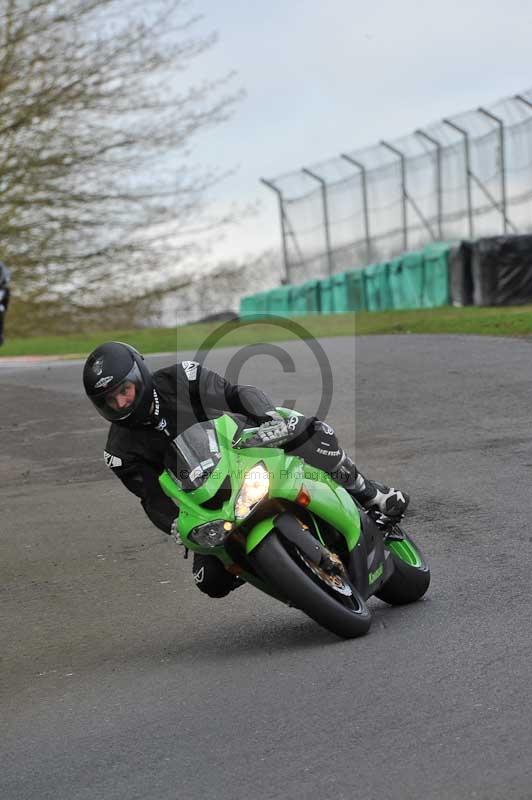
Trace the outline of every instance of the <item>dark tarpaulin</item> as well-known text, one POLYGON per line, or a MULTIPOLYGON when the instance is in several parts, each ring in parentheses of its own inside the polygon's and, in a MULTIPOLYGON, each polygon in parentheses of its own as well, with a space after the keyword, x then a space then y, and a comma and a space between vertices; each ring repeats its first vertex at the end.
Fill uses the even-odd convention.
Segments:
POLYGON ((516 236, 500 236, 479 239, 473 246, 472 259, 473 293, 474 304, 480 306, 493 306, 532 303, 532 235, 518 235, 516 236))
POLYGON ((473 304, 473 282, 471 265, 472 249, 472 244, 468 241, 461 241, 450 248, 448 259, 451 302, 453 306, 465 306, 473 304))

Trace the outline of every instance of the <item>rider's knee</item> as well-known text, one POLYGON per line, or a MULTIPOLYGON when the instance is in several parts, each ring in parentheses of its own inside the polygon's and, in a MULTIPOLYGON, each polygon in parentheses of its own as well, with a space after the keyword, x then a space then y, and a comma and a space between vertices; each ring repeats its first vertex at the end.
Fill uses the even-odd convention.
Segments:
POLYGON ((285 449, 289 452, 302 458, 309 463, 327 471, 338 463, 343 454, 334 429, 328 424, 316 417, 301 417, 293 439, 289 443, 285 449))

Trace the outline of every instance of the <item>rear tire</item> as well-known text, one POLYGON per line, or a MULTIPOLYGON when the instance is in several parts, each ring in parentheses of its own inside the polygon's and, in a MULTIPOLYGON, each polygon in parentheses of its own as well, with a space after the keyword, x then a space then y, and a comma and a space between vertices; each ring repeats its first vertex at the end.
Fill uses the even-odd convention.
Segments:
POLYGON ((379 591, 375 593, 376 597, 391 605, 401 605, 418 601, 426 592, 430 583, 430 570, 421 552, 410 537, 403 533, 404 541, 417 556, 419 561, 416 565, 409 563, 392 550, 393 542, 388 546, 394 563, 394 572, 379 591))
POLYGON ((332 590, 313 573, 309 569, 304 562, 297 557, 297 553, 291 554, 276 532, 272 531, 253 551, 253 560, 260 575, 269 583, 278 588, 286 600, 301 610, 324 628, 343 638, 353 638, 366 634, 371 624, 371 615, 362 597, 351 583, 352 597, 348 598, 338 595, 338 599, 332 594, 332 590))

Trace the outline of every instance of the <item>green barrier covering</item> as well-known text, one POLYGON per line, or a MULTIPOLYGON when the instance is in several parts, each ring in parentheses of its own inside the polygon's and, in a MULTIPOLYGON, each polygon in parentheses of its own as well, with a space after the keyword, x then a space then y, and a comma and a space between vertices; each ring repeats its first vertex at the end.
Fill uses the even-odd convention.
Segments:
POLYGON ((268 291, 258 293, 254 296, 256 305, 256 314, 263 316, 268 315, 268 298, 269 292, 268 291))
POLYGON ((254 296, 246 296, 242 297, 240 301, 239 316, 242 317, 252 316, 256 314, 256 305, 254 296))
POLYGON ((424 256, 422 252, 411 252, 390 261, 390 287, 392 299, 392 308, 397 309, 414 309, 422 307, 425 280, 424 261, 424 256))
POLYGON ((303 285, 306 292, 307 312, 309 314, 319 314, 321 310, 320 301, 320 280, 310 280, 303 285))
POLYGON ((346 275, 346 273, 339 273, 331 277, 331 300, 334 313, 345 313, 350 310, 349 305, 348 285, 346 275))
POLYGON ((449 260, 449 255, 452 244, 444 242, 438 242, 424 247, 425 277, 424 288, 422 300, 422 307, 427 308, 448 305, 450 301, 449 260))
POLYGON ((364 273, 362 269, 356 269, 346 273, 348 284, 348 290, 351 306, 350 310, 355 311, 363 311, 367 309, 366 297, 365 290, 364 273))
POLYGON ((337 274, 332 277, 332 302, 334 313, 346 313, 354 311, 365 310, 366 306, 365 298, 363 270, 359 269, 337 274))
POLYGON ((322 279, 319 283, 320 285, 319 289, 320 291, 320 310, 322 314, 330 314, 334 313, 333 294, 333 283, 334 277, 322 279))
POLYGON ((262 292, 254 295, 242 297, 240 301, 239 315, 240 317, 263 316, 267 316, 269 312, 268 309, 268 298, 269 292, 262 292))
POLYGON ((316 280, 311 280, 301 285, 291 287, 292 291, 291 293, 290 314, 296 316, 318 314, 320 313, 320 281, 316 280))
POLYGON ((307 312, 307 294, 305 290, 305 285, 301 286, 292 286, 292 293, 290 307, 290 314, 295 317, 299 317, 304 316, 307 312))
POLYGON ((438 242, 425 247, 423 251, 407 253, 388 262, 370 265, 364 269, 351 270, 320 280, 311 280, 301 285, 281 287, 242 298, 240 304, 240 316, 265 316, 271 313, 280 316, 343 313, 362 310, 377 311, 400 309, 430 308, 445 305, 450 302, 449 274, 448 258, 452 243, 438 242))
POLYGON ((241 298, 239 314, 241 317, 258 316, 264 316, 268 315, 268 298, 269 292, 263 292, 248 296, 241 298))
POLYGON ((267 309, 269 314, 286 317, 290 313, 291 307, 291 302, 292 286, 281 286, 266 293, 267 297, 267 309))
POLYGON ((290 314, 296 316, 305 315, 307 312, 307 306, 306 293, 304 285, 297 285, 292 287, 291 300, 291 305, 290 314))
POLYGON ((370 265, 363 270, 364 278, 365 297, 368 311, 375 311, 388 310, 392 308, 392 300, 389 282, 389 263, 385 262, 386 263, 370 265))

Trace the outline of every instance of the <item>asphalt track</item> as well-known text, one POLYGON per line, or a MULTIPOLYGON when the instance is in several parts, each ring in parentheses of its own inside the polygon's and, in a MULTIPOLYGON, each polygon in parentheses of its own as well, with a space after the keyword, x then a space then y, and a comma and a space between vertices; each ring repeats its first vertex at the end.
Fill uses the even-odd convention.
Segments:
MULTIPOLYGON (((323 341, 334 374, 334 398, 328 418, 367 473, 409 490, 413 497, 409 528, 431 562, 433 582, 425 601, 395 610, 371 600, 374 619, 369 636, 353 641, 340 641, 300 614, 245 586, 222 601, 205 598, 192 583, 189 561, 182 560, 172 542, 154 528, 101 460, 105 429, 80 392, 80 363, 0 364, 1 685, 0 734, 0 797, 4 800, 191 800, 202 798, 222 800, 344 800, 383 798, 532 798, 531 596, 532 342, 520 340, 451 336, 380 337, 323 341)), ((305 342, 283 344, 298 370, 288 374, 269 356, 255 356, 242 370, 241 381, 261 385, 279 402, 293 398, 305 413, 316 412, 321 391, 319 371, 305 342)), ((219 350, 210 354, 207 364, 223 371, 235 351, 219 350)))

